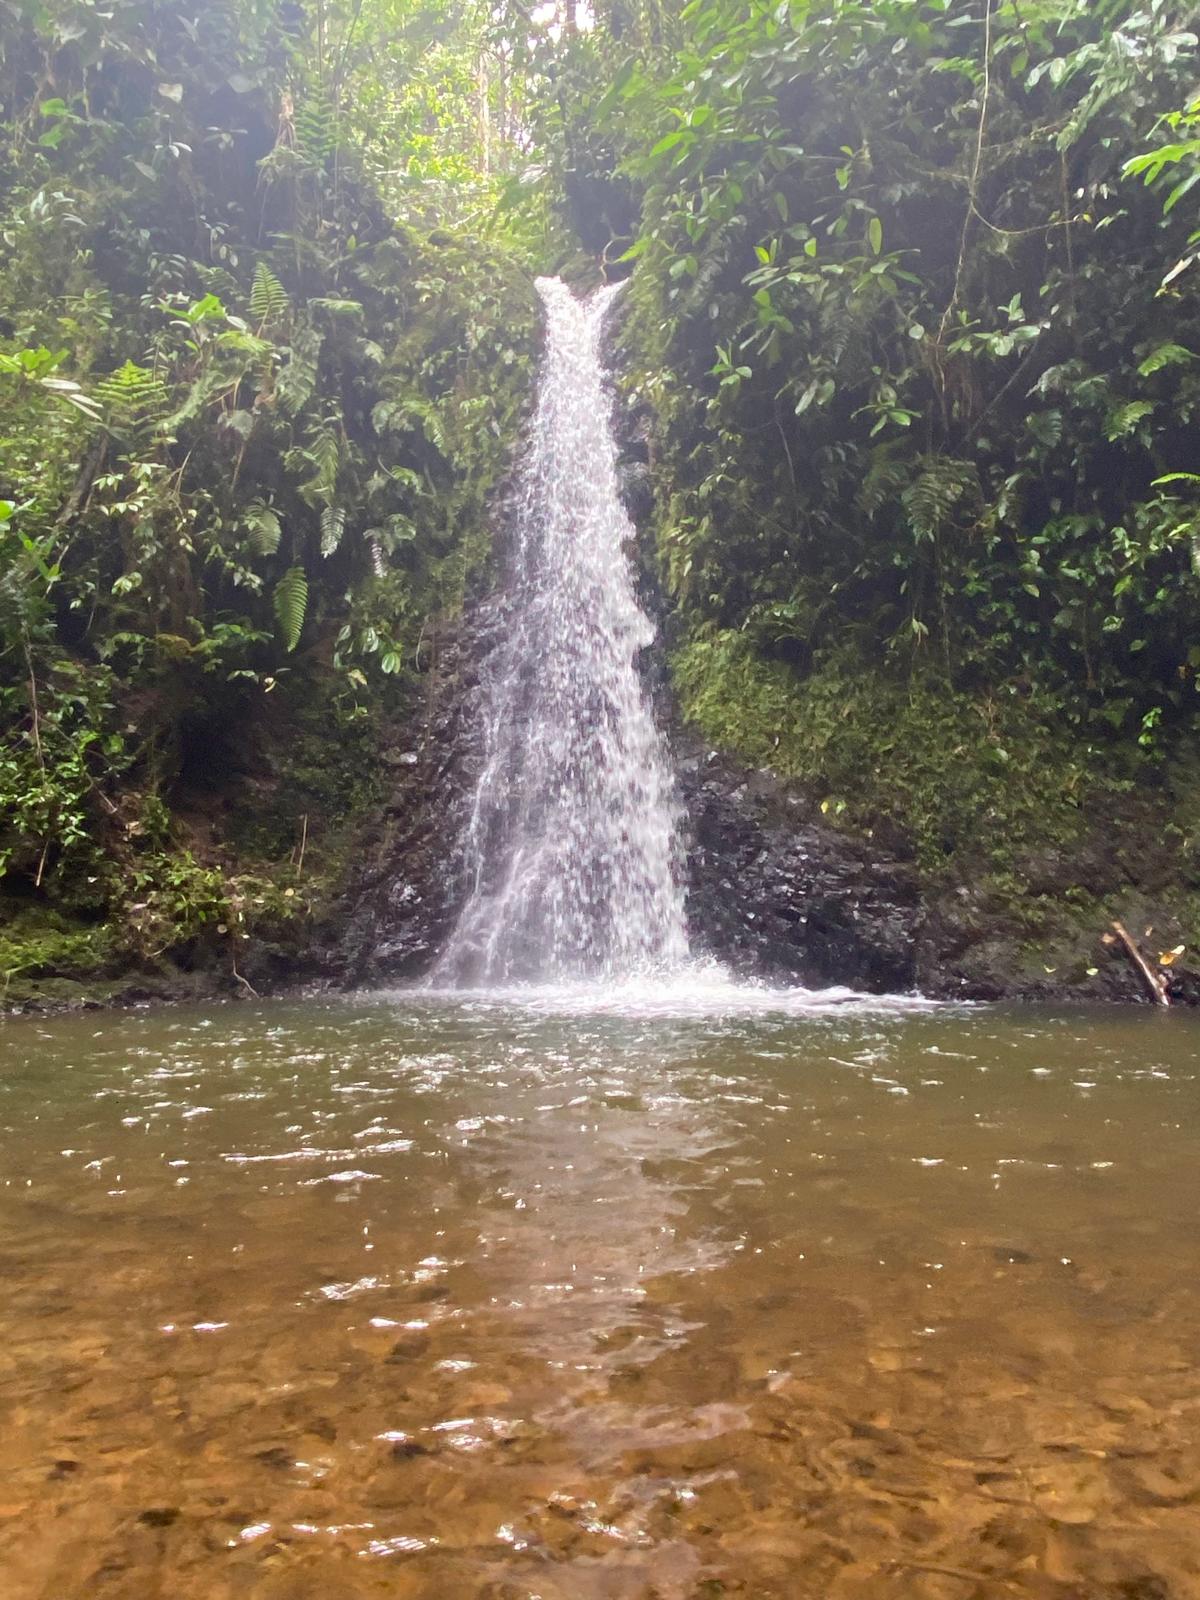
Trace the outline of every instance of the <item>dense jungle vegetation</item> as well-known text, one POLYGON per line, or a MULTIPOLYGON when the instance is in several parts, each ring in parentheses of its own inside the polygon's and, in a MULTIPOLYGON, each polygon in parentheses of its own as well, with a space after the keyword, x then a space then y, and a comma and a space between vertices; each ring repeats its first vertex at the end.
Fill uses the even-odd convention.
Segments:
POLYGON ((1200 54, 1188 7, 1168 0, 691 0, 520 5, 519 0, 0 0, 0 969, 9 985, 183 952, 235 974, 241 937, 302 937, 339 878, 356 819, 378 798, 453 615, 489 579, 489 508, 518 436, 536 354, 535 271, 563 271, 579 284, 630 274, 621 381, 648 456, 647 558, 660 585, 680 705, 705 735, 803 782, 832 822, 873 831, 935 879, 985 881, 1035 936, 1037 896, 1090 913, 1091 901, 1150 863, 1186 911, 1195 888, 1200 579, 1200 54))

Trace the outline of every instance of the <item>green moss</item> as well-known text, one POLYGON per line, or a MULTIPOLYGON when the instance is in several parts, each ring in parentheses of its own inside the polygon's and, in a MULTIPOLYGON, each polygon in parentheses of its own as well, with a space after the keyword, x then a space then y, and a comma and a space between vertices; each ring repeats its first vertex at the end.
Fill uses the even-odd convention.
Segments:
MULTIPOLYGON (((229 806, 222 820, 223 837, 236 858, 257 867, 290 859, 304 836, 309 875, 338 855, 343 838, 379 796, 381 784, 379 754, 385 719, 373 695, 370 704, 348 710, 343 681, 328 672, 312 671, 277 704, 278 719, 259 730, 255 749, 247 754, 248 774, 239 781, 226 776, 223 787, 229 806)), ((403 690, 398 688, 392 698, 403 699, 403 690)))
POLYGON ((761 658, 743 634, 728 632, 694 637, 674 655, 674 673, 685 717, 711 741, 807 786, 829 819, 868 832, 886 827, 889 839, 909 846, 922 868, 932 870, 970 861, 978 871, 1011 875, 1022 852, 1068 846, 1084 832, 1083 799, 1100 785, 1123 787, 1095 770, 1087 754, 1031 699, 958 693, 938 677, 897 679, 846 654, 825 659, 803 676, 784 663, 761 658))
POLYGON ((22 1004, 30 991, 44 991, 48 986, 69 987, 96 982, 110 972, 117 950, 111 927, 75 920, 43 906, 0 901, 0 1004, 22 1004))

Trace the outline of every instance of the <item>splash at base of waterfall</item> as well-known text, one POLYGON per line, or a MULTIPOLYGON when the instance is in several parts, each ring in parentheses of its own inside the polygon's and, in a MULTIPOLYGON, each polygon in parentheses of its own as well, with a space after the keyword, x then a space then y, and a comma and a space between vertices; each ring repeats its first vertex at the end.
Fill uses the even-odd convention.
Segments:
MULTIPOLYGON (((672 1018, 800 1016, 869 1011, 885 1012, 944 1010, 947 1004, 913 994, 874 994, 839 985, 820 988, 778 986, 756 980, 735 978, 716 961, 692 958, 672 969, 629 974, 619 978, 595 977, 568 981, 514 982, 491 985, 459 985, 454 996, 471 1009, 520 1012, 569 1017, 672 1018)), ((407 988, 391 992, 410 1005, 422 992, 407 988)), ((434 1004, 443 998, 436 989, 423 991, 434 1004)))

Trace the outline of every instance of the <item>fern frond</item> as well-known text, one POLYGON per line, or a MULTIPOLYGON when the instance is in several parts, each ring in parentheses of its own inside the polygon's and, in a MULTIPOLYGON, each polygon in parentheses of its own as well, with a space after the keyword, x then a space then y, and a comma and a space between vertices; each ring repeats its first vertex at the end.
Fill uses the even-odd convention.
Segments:
POLYGON ((255 499, 248 504, 243 513, 242 525, 248 534, 252 545, 258 554, 265 556, 273 555, 278 549, 282 531, 282 524, 279 516, 273 507, 260 499, 255 499))
POLYGON ((827 354, 845 382, 851 382, 869 369, 868 320, 860 309, 841 302, 827 300, 821 304, 818 320, 818 346, 827 354))
POLYGON ((194 270, 206 292, 214 294, 225 304, 236 304, 242 292, 242 286, 237 279, 226 267, 218 265, 212 266, 190 261, 186 263, 187 270, 194 270))
POLYGON ((346 521, 346 512, 344 507, 329 504, 323 507, 320 518, 320 549, 322 557, 329 557, 335 552, 341 543, 346 521))
POLYGON ((295 114, 295 134, 297 151, 310 166, 321 167, 338 145, 338 117, 335 105, 323 89, 316 89, 301 103, 295 114))
POLYGON ((262 327, 283 321, 290 311, 290 301, 286 290, 269 265, 263 261, 259 261, 256 266, 249 304, 252 318, 262 327))
POLYGON ((1126 437, 1135 431, 1139 423, 1156 409, 1152 402, 1135 401, 1118 406, 1110 412, 1105 425, 1105 436, 1110 442, 1126 437))
POLYGON ((284 463, 289 473, 296 474, 306 472, 310 475, 298 487, 298 492, 309 506, 329 505, 333 502, 341 456, 341 441, 337 419, 327 419, 309 430, 308 442, 287 452, 284 463))
POLYGON ((164 417, 168 404, 168 394, 162 379, 152 370, 127 360, 122 367, 102 378, 95 384, 95 396, 102 405, 115 432, 133 433, 149 429, 164 417))
POLYGON ((873 517, 887 504, 897 499, 908 481, 910 472, 906 464, 882 456, 873 460, 868 469, 858 493, 858 506, 866 516, 873 517))
POLYGON ((308 584, 304 569, 298 565, 290 568, 282 575, 275 587, 272 600, 275 617, 286 652, 292 652, 299 641, 306 615, 308 599, 308 584))
POLYGON ((996 499, 994 508, 995 514, 1000 523, 1014 530, 1022 528, 1028 495, 1027 481, 1024 474, 1019 472, 1010 475, 1006 478, 996 499))
POLYGON ((322 335, 310 326, 298 328, 293 337, 287 362, 280 374, 276 392, 279 406, 288 415, 294 416, 300 412, 312 396, 317 386, 322 335))
POLYGON ((948 457, 934 456, 925 459, 920 474, 902 494, 901 498, 912 532, 918 539, 931 540, 960 523, 964 513, 976 511, 982 498, 975 464, 948 457))
POLYGON ((1056 407, 1040 412, 1033 412, 1027 417, 1026 424, 1029 432, 1035 441, 1045 449, 1053 449, 1060 443, 1063 429, 1063 416, 1061 410, 1056 407))
POLYGON ((1195 354, 1186 348, 1172 342, 1157 344, 1141 361, 1137 369, 1140 376, 1147 377, 1166 367, 1196 359, 1195 354))
POLYGON ((439 412, 429 401, 419 394, 409 393, 397 398, 380 401, 372 408, 372 425, 377 433, 410 431, 419 432, 442 454, 446 454, 447 440, 444 422, 439 412))
POLYGON ((162 431, 170 436, 176 434, 180 428, 198 418, 217 397, 228 388, 228 379, 215 365, 189 386, 177 408, 161 420, 162 431))
POLYGON ((308 306, 310 310, 322 311, 335 320, 340 318, 355 320, 361 319, 364 314, 364 307, 359 301, 324 297, 310 299, 308 306))

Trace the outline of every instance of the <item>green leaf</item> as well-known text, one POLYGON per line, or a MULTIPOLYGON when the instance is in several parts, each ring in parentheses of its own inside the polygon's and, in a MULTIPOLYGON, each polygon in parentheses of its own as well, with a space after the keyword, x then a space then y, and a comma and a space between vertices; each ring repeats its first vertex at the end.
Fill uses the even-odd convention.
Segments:
POLYGON ((687 136, 682 129, 675 129, 661 138, 650 151, 650 158, 653 159, 670 151, 680 144, 687 136))
POLYGON ((1200 179, 1200 167, 1198 170, 1186 177, 1174 186, 1163 205, 1163 213, 1168 216, 1180 199, 1187 195, 1200 179))
POLYGON ((879 255, 882 249, 883 237, 882 223, 878 216, 873 216, 870 221, 868 228, 868 238, 872 254, 879 255))
POLYGON ((335 553, 341 542, 346 522, 346 512, 344 506, 328 505, 323 508, 320 517, 320 549, 322 557, 328 557, 335 553))
POLYGON ((308 600, 308 584, 304 568, 298 565, 288 569, 279 580, 274 589, 272 600, 275 617, 285 650, 290 654, 295 648, 299 641, 304 624, 308 600))
POLYGON ((641 257, 649 249, 650 241, 649 236, 643 235, 636 240, 622 255, 617 258, 618 262, 623 263, 633 261, 641 257))
POLYGON ((624 97, 630 90, 638 64, 636 57, 631 57, 626 60, 618 71, 613 81, 597 103, 594 114, 598 119, 611 110, 618 98, 624 97))
POLYGON ((1140 376, 1147 377, 1168 366, 1196 359, 1193 352, 1175 343, 1167 342, 1157 345, 1139 364, 1137 370, 1140 376))
POLYGON ((1114 441, 1125 437, 1134 432, 1139 422, 1152 413, 1155 408, 1153 402, 1141 401, 1134 401, 1115 408, 1107 418, 1104 431, 1107 439, 1114 441))
POLYGON ((281 282, 268 264, 260 260, 256 265, 249 303, 251 317, 262 326, 283 320, 290 310, 290 300, 281 282))
POLYGON ((280 544, 282 525, 279 515, 273 507, 259 498, 250 502, 243 514, 242 523, 254 548, 260 555, 267 556, 275 554, 280 544))

